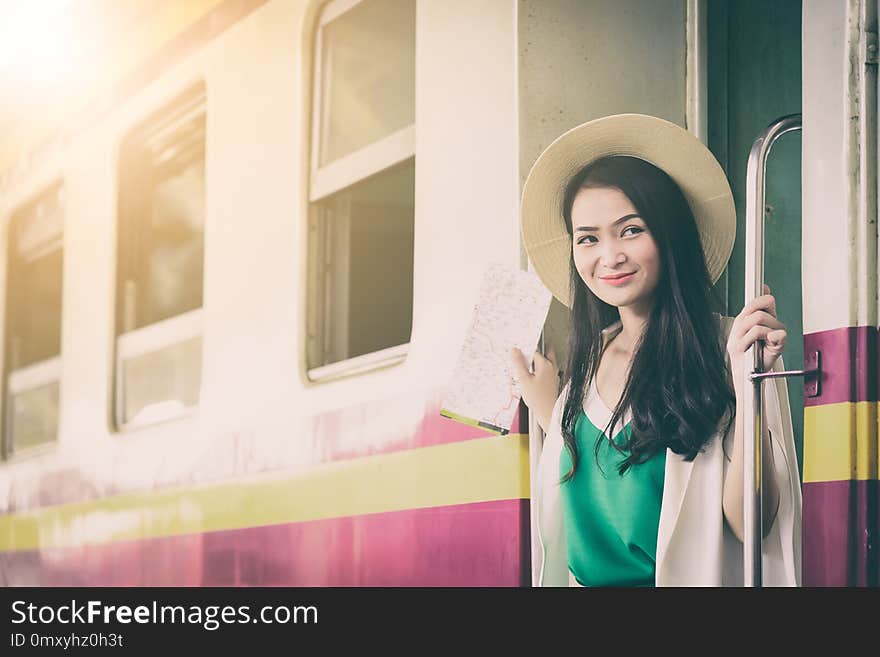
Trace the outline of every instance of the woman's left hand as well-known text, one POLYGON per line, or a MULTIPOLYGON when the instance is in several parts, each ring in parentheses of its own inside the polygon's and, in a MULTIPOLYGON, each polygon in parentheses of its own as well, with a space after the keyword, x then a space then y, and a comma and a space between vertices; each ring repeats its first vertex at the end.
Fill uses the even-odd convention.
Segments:
POLYGON ((740 314, 735 318, 727 342, 727 352, 731 360, 734 388, 738 390, 742 382, 745 353, 757 340, 763 340, 763 371, 769 371, 783 352, 787 335, 784 324, 776 317, 776 308, 775 299, 770 293, 770 288, 765 283, 764 288, 765 294, 754 299, 744 307, 740 314))

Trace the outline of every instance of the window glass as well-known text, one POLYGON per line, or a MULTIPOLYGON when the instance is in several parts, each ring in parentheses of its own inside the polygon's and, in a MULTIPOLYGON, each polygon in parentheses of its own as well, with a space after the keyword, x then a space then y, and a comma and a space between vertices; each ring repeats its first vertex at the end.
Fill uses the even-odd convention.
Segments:
POLYGON ((164 348, 128 359, 123 362, 124 407, 122 421, 126 423, 131 421, 140 413, 144 412, 140 419, 144 421, 159 420, 178 414, 186 408, 197 404, 200 380, 201 362, 201 338, 192 338, 164 348))
POLYGON ((203 295, 204 231, 205 211, 205 115, 202 113, 168 126, 163 122, 159 136, 147 129, 142 129, 127 140, 122 161, 121 176, 124 180, 121 191, 120 290, 119 324, 124 333, 201 307, 203 295))
POLYGON ((327 224, 325 235, 325 260, 328 264, 325 283, 334 293, 324 364, 338 361, 409 342, 412 322, 413 268, 414 162, 411 160, 350 187, 321 203, 324 220, 327 224))
POLYGON ((320 111, 322 121, 319 164, 323 166, 414 123, 415 117, 415 2, 410 0, 365 0, 323 26, 321 59, 322 87, 320 111))
POLYGON ((145 424, 174 417, 198 403, 201 379, 201 310, 203 303, 205 209, 206 205, 206 121, 204 88, 201 84, 179 97, 174 103, 132 130, 123 142, 120 161, 119 221, 115 406, 116 426, 145 424))
POLYGON ((5 388, 7 401, 5 410, 4 453, 9 454, 55 440, 57 436, 62 314, 63 260, 63 188, 60 184, 52 187, 14 213, 10 220, 6 300, 5 388))
POLYGON ((63 229, 63 189, 62 185, 57 185, 43 194, 16 213, 13 219, 14 227, 14 242, 16 257, 26 259, 31 258, 36 254, 61 247, 61 240, 63 229))
POLYGON ((150 247, 146 257, 146 297, 142 316, 145 323, 152 323, 201 307, 203 291, 205 172, 203 153, 197 158, 167 172, 167 177, 159 180, 153 191, 150 216, 150 247))
MULTIPOLYGON (((317 368, 407 344, 411 335, 413 302, 415 191, 415 0, 363 0, 329 21, 322 18, 316 60, 316 103, 319 119, 312 143, 318 154, 313 161, 308 245, 308 366, 316 378, 337 375, 317 368), (343 159, 358 150, 358 158, 343 159)), ((402 356, 394 351, 376 355, 375 363, 402 356)), ((324 15, 331 16, 343 7, 338 3, 328 3, 324 15)), ((364 358, 351 366, 363 367, 364 358)))
POLYGON ((14 438, 13 451, 20 451, 56 440, 58 424, 59 385, 57 381, 52 383, 11 395, 10 422, 11 434, 14 438))
POLYGON ((62 276, 63 257, 62 249, 58 248, 29 261, 19 262, 15 285, 19 288, 13 293, 15 300, 12 322, 13 327, 12 364, 15 370, 59 355, 61 348, 62 276))

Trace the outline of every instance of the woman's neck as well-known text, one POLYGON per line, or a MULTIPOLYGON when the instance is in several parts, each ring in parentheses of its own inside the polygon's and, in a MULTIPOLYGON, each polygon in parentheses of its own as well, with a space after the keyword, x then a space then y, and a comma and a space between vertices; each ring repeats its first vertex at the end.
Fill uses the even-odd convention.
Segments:
POLYGON ((620 314, 621 328, 613 342, 616 349, 631 356, 636 345, 645 331, 650 315, 650 308, 646 309, 638 309, 632 306, 623 306, 618 309, 620 314))

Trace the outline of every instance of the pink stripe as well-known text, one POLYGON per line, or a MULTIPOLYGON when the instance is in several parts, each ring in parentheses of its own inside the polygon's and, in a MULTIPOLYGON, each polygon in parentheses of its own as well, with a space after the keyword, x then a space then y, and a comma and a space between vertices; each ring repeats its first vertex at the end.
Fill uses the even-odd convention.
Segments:
POLYGON ((821 354, 821 394, 817 397, 805 397, 803 405, 808 406, 845 402, 878 401, 878 367, 877 328, 872 326, 842 328, 808 334, 804 336, 804 353, 819 350, 821 354))
POLYGON ((523 586, 529 583, 529 500, 503 500, 225 531, 123 542, 76 548, 0 553, 0 584, 19 586, 523 586))
POLYGON ((803 486, 803 585, 808 586, 877 586, 880 566, 876 542, 880 517, 878 506, 880 484, 877 480, 809 482, 803 486))
MULTIPOLYGON (((445 390, 425 400, 422 419, 415 428, 396 436, 390 435, 380 444, 365 439, 360 441, 356 433, 365 425, 364 418, 370 417, 370 425, 375 426, 376 418, 381 417, 386 418, 384 426, 395 427, 400 416, 400 401, 393 399, 351 405, 341 409, 324 413, 313 417, 311 427, 316 443, 324 446, 325 461, 337 461, 371 455, 389 453, 410 449, 483 438, 497 434, 488 430, 449 419, 440 414, 445 390)), ((510 433, 528 433, 527 413, 521 412, 524 407, 521 403, 515 413, 510 433)))
MULTIPOLYGON (((415 432, 413 438, 414 446, 425 446, 484 437, 496 434, 488 430, 464 424, 450 419, 440 415, 442 400, 434 399, 428 406, 422 422, 415 432)), ((514 415, 510 433, 528 433, 527 414, 522 413, 523 406, 521 403, 514 415)))

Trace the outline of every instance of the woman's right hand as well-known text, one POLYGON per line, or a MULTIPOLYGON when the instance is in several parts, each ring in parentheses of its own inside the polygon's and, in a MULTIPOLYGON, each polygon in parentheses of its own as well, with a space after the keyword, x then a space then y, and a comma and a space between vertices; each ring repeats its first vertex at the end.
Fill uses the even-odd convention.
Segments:
POLYGON ((748 349, 760 339, 764 342, 762 351, 764 372, 770 371, 777 359, 781 356, 786 344, 787 333, 785 325, 777 318, 776 303, 775 298, 771 295, 769 286, 764 283, 763 290, 764 294, 751 300, 736 317, 731 327, 726 348, 731 364, 731 374, 737 398, 739 399, 744 378, 745 356, 748 349))
POLYGON ((559 394, 559 374, 555 352, 551 344, 547 357, 535 351, 534 358, 535 372, 530 374, 528 363, 522 351, 514 347, 511 351, 512 371, 521 391, 523 401, 534 415, 545 433, 548 431, 552 411, 559 394))

